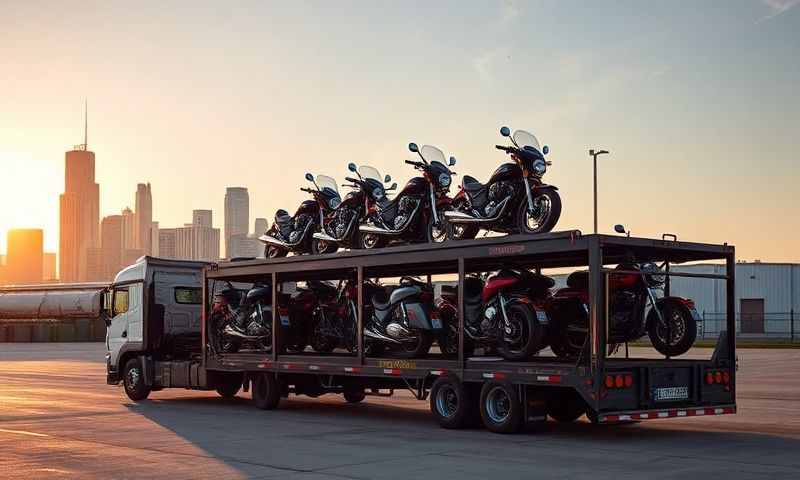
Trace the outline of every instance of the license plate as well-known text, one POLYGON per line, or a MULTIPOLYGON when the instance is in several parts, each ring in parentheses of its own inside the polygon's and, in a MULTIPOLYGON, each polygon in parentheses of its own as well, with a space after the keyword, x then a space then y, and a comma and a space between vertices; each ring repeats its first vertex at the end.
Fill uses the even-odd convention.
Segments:
POLYGON ((548 324, 549 322, 548 316, 547 316, 546 312, 538 310, 536 312, 538 322, 541 324, 548 324))
POLYGON ((440 329, 442 328, 442 324, 440 319, 438 318, 433 318, 431 319, 432 327, 435 329, 440 329))
POLYGON ((692 308, 691 310, 690 308, 691 315, 694 321, 697 322, 702 322, 702 318, 696 309, 692 308))
POLYGON ((676 387, 655 387, 652 391, 652 399, 655 401, 670 401, 685 400, 689 398, 689 390, 687 386, 680 386, 676 387))

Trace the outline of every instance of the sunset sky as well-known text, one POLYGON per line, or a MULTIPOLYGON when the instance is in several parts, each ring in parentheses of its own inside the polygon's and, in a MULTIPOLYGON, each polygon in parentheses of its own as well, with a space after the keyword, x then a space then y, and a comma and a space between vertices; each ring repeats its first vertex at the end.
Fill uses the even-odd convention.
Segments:
POLYGON ((237 2, 234 8, 219 2, 57 2, 0 0, 0 252, 5 252, 6 230, 15 227, 44 227, 46 251, 58 250, 58 195, 63 192, 64 152, 82 141, 84 97, 89 101, 89 148, 96 153, 102 216, 133 206, 136 182, 152 182, 155 219, 165 228, 189 222, 193 208, 212 208, 215 226, 222 227, 225 186, 245 186, 250 190, 251 216, 272 217, 276 208, 294 209, 307 195, 299 191, 306 170, 343 180, 348 162, 373 165, 402 183, 415 172, 401 161, 411 157, 406 143, 433 144, 459 159, 455 171, 484 180, 505 158, 493 145, 504 142, 497 132, 502 125, 529 130, 550 147, 553 164, 545 179, 560 188, 565 208, 558 229, 592 230, 591 146, 612 151, 600 160, 600 230, 611 233, 613 223, 624 223, 635 235, 654 236, 673 231, 683 240, 735 243, 739 259, 800 262, 800 197, 797 184, 800 177, 800 0, 565 2, 439 2, 237 2))

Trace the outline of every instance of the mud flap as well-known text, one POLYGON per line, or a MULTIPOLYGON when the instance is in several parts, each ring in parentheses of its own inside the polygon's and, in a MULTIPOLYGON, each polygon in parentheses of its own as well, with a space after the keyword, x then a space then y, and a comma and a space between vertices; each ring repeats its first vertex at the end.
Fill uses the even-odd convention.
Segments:
POLYGON ((523 390, 522 400, 524 408, 524 416, 526 424, 541 424, 547 420, 547 409, 545 397, 539 389, 531 385, 527 385, 520 388, 523 390))

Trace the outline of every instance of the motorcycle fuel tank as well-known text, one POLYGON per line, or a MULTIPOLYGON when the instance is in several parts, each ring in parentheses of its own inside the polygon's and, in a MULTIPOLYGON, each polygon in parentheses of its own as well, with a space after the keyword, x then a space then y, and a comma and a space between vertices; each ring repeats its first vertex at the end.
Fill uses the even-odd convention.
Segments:
POLYGON ((519 278, 514 276, 494 276, 489 278, 482 292, 482 300, 485 304, 501 290, 501 289, 509 287, 515 284, 519 281, 519 278))
POLYGON ((261 300, 264 300, 271 303, 271 286, 258 286, 250 289, 247 293, 245 299, 245 305, 251 305, 261 300))
POLYGON ((519 166, 515 163, 506 163, 499 166, 492 175, 488 183, 490 184, 498 181, 505 180, 509 180, 522 177, 522 172, 519 166))
POLYGON ((419 294, 421 290, 419 287, 413 286, 409 286, 405 287, 400 287, 395 289, 391 292, 390 299, 390 304, 394 305, 408 298, 419 294))
POLYGON ((301 214, 316 215, 319 207, 316 201, 312 200, 304 200, 300 205, 296 211, 295 216, 296 217, 301 214))
POLYGON ((403 195, 412 194, 422 194, 427 192, 428 182, 422 177, 414 177, 409 180, 398 195, 398 198, 403 195))

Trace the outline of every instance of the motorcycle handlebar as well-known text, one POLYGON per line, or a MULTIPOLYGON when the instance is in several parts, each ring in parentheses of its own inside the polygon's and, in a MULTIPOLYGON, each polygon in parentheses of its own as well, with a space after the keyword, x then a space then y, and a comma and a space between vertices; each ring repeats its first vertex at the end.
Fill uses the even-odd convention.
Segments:
POLYGON ((514 147, 509 147, 501 145, 495 145, 496 149, 502 150, 508 152, 509 152, 514 149, 512 148, 514 147))
POLYGON ((345 177, 345 180, 351 182, 356 183, 358 180, 351 177, 345 177))
POLYGON ((300 190, 308 193, 312 193, 315 191, 311 189, 306 187, 301 187, 300 190))

